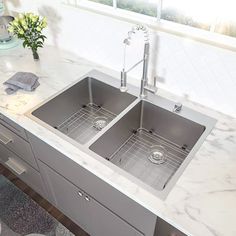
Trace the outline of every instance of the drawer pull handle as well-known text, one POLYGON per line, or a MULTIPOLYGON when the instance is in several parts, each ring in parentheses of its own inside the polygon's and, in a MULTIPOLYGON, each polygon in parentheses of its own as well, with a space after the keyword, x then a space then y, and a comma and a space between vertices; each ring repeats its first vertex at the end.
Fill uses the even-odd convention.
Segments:
POLYGON ((169 236, 178 236, 177 233, 173 232, 171 232, 169 236))
POLYGON ((26 172, 26 169, 15 161, 13 158, 8 158, 8 161, 5 162, 6 167, 7 166, 16 173, 16 174, 21 175, 26 172))
POLYGON ((90 198, 87 196, 85 196, 85 200, 88 201, 90 201, 90 198))
POLYGON ((78 196, 82 197, 83 195, 84 194, 80 191, 77 192, 78 196))
POLYGON ((5 145, 9 144, 10 143, 14 141, 12 139, 7 137, 1 133, 0 134, 0 142, 1 142, 5 145))

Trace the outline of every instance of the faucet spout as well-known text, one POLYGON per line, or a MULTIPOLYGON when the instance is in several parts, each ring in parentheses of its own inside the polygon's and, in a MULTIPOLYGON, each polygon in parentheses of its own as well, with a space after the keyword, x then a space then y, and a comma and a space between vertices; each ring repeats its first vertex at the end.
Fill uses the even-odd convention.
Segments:
POLYGON ((145 88, 148 84, 148 69, 149 55, 149 51, 150 45, 148 41, 148 43, 146 42, 144 46, 144 50, 143 63, 143 73, 141 83, 140 95, 142 98, 146 97, 146 92, 145 88))

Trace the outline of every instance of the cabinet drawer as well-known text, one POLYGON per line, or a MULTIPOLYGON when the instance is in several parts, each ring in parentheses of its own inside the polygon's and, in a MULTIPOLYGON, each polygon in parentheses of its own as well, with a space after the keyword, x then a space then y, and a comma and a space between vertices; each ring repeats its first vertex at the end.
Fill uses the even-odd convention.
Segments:
POLYGON ((6 167, 10 170, 16 175, 23 181, 31 187, 42 196, 46 196, 45 193, 42 180, 39 172, 37 171, 20 158, 12 152, 2 145, 0 143, 0 162, 6 167))
POLYGON ((0 113, 0 124, 4 125, 6 127, 20 136, 26 140, 28 139, 28 138, 24 129, 18 125, 17 124, 6 117, 4 116, 0 113))
POLYGON ((158 236, 188 236, 186 235, 180 231, 178 230, 174 227, 163 220, 159 218, 157 221, 156 231, 155 235, 158 236))
POLYGON ((38 167, 29 143, 19 136, 4 126, 0 124, 0 143, 14 152, 24 160, 27 162, 36 169, 38 169, 38 167))
POLYGON ((39 161, 40 170, 42 170, 44 176, 48 184, 49 192, 52 196, 55 205, 64 212, 64 213, 78 224, 87 232, 92 236, 143 236, 143 234, 138 231, 119 217, 113 213, 79 188, 68 181, 49 167, 43 163, 39 161))

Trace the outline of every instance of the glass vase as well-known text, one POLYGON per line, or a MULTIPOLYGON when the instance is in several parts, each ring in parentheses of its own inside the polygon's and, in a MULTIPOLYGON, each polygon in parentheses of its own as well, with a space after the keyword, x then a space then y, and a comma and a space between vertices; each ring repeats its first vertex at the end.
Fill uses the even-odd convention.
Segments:
POLYGON ((34 60, 39 60, 39 55, 37 51, 32 51, 34 60))

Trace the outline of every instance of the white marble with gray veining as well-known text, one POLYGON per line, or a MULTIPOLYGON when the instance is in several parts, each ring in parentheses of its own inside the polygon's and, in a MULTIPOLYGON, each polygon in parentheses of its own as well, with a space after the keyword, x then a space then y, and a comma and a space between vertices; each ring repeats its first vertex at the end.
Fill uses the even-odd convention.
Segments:
MULTIPOLYGON (((33 61, 30 51, 19 48, 13 49, 6 51, 0 51, 0 82, 1 84, 17 71, 29 71, 39 75, 41 85, 33 92, 18 91, 15 95, 6 95, 3 84, 0 87, 0 112, 66 155, 125 194, 151 211, 169 222, 187 234, 193 236, 236 236, 236 119, 227 116, 187 101, 182 102, 185 105, 216 118, 218 121, 215 127, 182 175, 170 193, 165 201, 158 199, 155 195, 140 187, 101 162, 85 154, 80 150, 71 144, 59 137, 24 115, 29 110, 59 91, 92 69, 96 69, 112 75, 118 77, 119 73, 110 70, 96 65, 68 52, 57 50, 51 47, 45 47, 40 53, 41 60, 37 62, 33 61)), ((177 99, 175 96, 159 90, 159 94, 165 97, 173 99, 177 99)))

